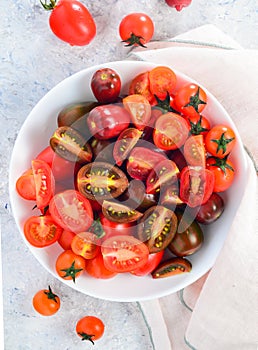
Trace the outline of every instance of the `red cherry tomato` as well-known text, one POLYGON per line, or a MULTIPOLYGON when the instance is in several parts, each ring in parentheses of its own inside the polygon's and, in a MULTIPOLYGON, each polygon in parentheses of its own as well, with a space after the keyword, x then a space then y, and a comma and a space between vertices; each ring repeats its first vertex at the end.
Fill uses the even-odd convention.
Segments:
POLYGON ((148 100, 143 95, 137 94, 132 94, 134 95, 129 95, 123 99, 123 104, 126 110, 130 113, 131 117, 133 123, 137 129, 142 130, 147 126, 151 117, 151 106, 148 100))
POLYGON ((214 188, 214 192, 222 192, 227 190, 232 184, 235 176, 234 167, 233 163, 229 160, 225 158, 223 159, 213 157, 209 157, 207 160, 207 169, 208 169, 214 174, 215 180, 214 188))
POLYGON ((84 341, 85 340, 87 340, 94 344, 94 340, 96 340, 102 337, 103 336, 105 327, 103 322, 98 318, 94 316, 85 316, 77 322, 76 327, 76 332, 80 338, 84 341))
POLYGON ((184 168, 181 172, 180 177, 180 196, 181 200, 191 207, 195 207, 204 204, 209 198, 213 192, 214 188, 214 174, 210 170, 199 167, 189 167, 184 168))
POLYGON ((156 100, 154 96, 151 92, 150 90, 149 71, 138 74, 136 77, 135 76, 132 80, 129 87, 129 95, 134 94, 139 94, 144 96, 148 100, 151 105, 155 104, 156 100))
POLYGON ((162 259, 164 254, 164 250, 163 250, 156 253, 150 253, 147 261, 145 265, 135 270, 131 271, 132 274, 138 276, 145 276, 149 274, 157 268, 162 259))
POLYGON ((215 126, 210 130, 206 136, 205 141, 207 151, 213 156, 217 157, 218 158, 223 158, 229 154, 232 150, 236 142, 236 139, 234 131, 229 127, 220 124, 215 126))
POLYGON ((47 4, 47 0, 42 0, 41 3, 44 8, 52 11, 50 15, 49 20, 50 27, 53 33, 60 39, 72 45, 81 46, 88 45, 92 41, 96 34, 96 26, 94 20, 92 16, 86 7, 80 2, 76 0, 59 0, 57 3, 56 0, 50 0, 50 4, 47 4))
POLYGON ((190 133, 193 135, 198 135, 200 134, 205 136, 208 132, 210 129, 210 124, 209 120, 205 117, 201 115, 196 115, 187 117, 186 116, 186 120, 189 122, 190 126, 190 133))
POLYGON ((97 70, 93 75, 91 81, 91 88, 94 95, 99 102, 104 103, 111 103, 116 101, 120 93, 121 87, 121 80, 119 75, 117 72, 110 68, 104 68, 97 70))
POLYGON ((16 189, 19 195, 24 199, 28 200, 32 200, 36 201, 36 193, 35 182, 33 174, 32 169, 29 169, 23 173, 18 179, 16 182, 16 189))
POLYGON ((25 237, 29 243, 33 246, 40 248, 48 246, 54 243, 58 240, 62 233, 63 229, 57 224, 55 222, 49 214, 44 216, 32 216, 28 218, 25 222, 24 227, 24 233, 25 237))
POLYGON ((63 249, 66 250, 70 250, 71 248, 71 246, 72 240, 75 235, 76 234, 72 232, 67 230, 63 230, 63 231, 58 240, 58 242, 63 249))
POLYGON ((196 135, 194 136, 190 136, 186 141, 184 145, 184 151, 183 149, 185 159, 188 164, 189 165, 196 166, 200 166, 204 168, 206 167, 206 152, 204 144, 203 135, 196 135))
POLYGON ((145 265, 148 259, 149 251, 147 247, 144 243, 137 239, 131 236, 126 236, 122 236, 110 237, 103 242, 101 247, 101 251, 103 256, 104 264, 109 271, 120 272, 127 272, 132 271, 145 265))
POLYGON ((104 279, 108 279, 113 277, 117 275, 117 273, 109 270, 105 267, 102 255, 100 251, 94 258, 87 260, 86 267, 86 272, 90 275, 95 278, 104 279))
POLYGON ((109 220, 101 213, 100 214, 100 221, 102 225, 103 229, 105 233, 104 240, 110 237, 119 236, 123 235, 130 236, 134 234, 135 232, 135 228, 134 223, 119 223, 109 220))
POLYGON ((159 148, 163 150, 174 150, 181 147, 185 142, 188 136, 189 132, 189 126, 185 119, 176 113, 169 112, 164 114, 157 118, 155 125, 155 129, 153 134, 153 138, 155 145, 159 148))
POLYGON ((206 105, 207 101, 207 97, 205 92, 202 88, 195 84, 191 83, 184 86, 177 91, 174 97, 174 98, 173 102, 176 109, 183 114, 187 116, 198 116, 199 113, 202 112, 206 105))
POLYGON ((127 46, 138 46, 147 47, 144 45, 150 41, 154 33, 154 25, 152 19, 147 15, 143 13, 131 13, 123 18, 119 26, 119 33, 121 38, 123 42, 127 43, 126 47, 127 46))
POLYGON ((155 95, 160 99, 165 99, 167 96, 167 94, 172 95, 174 92, 176 86, 176 82, 177 80, 176 75, 173 70, 168 67, 164 66, 159 66, 149 71, 150 91, 151 91, 153 95, 155 95))
POLYGON ((89 201, 81 194, 75 190, 66 190, 55 195, 52 199, 49 205, 49 211, 53 218, 59 225, 65 229, 76 233, 85 231, 89 228, 92 223, 93 219, 93 214, 91 205, 89 201))

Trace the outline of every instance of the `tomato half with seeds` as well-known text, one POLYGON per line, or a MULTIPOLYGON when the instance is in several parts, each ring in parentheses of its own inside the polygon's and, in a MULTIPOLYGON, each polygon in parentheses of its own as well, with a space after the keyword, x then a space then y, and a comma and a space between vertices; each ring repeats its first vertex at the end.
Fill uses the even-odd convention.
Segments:
POLYGON ((148 71, 141 73, 134 77, 131 82, 129 88, 129 95, 134 94, 139 94, 144 96, 149 102, 152 106, 156 101, 156 100, 153 94, 151 93, 150 88, 149 75, 149 71, 148 71))
POLYGON ((118 104, 108 104, 104 105, 98 106, 91 110, 88 116, 87 121, 88 126, 92 135, 96 138, 104 140, 110 139, 119 136, 122 131, 128 128, 129 124, 131 120, 129 112, 122 106, 118 104))
POLYGON ((50 145, 54 152, 58 154, 61 157, 69 161, 83 163, 90 162, 92 158, 92 152, 86 140, 82 135, 72 128, 67 126, 63 126, 56 129, 56 130, 50 139, 50 145))
POLYGON ((210 130, 206 136, 205 141, 207 152, 208 152, 213 156, 219 158, 223 158, 229 154, 232 150, 236 142, 236 137, 234 132, 230 127, 223 125, 219 124, 210 129, 210 130))
POLYGON ((129 128, 123 131, 122 131, 115 143, 113 151, 113 156, 118 166, 121 166, 123 162, 128 156, 135 145, 140 138, 142 134, 143 133, 139 130, 135 128, 129 128))
POLYGON ((76 332, 81 339, 82 341, 87 340, 94 344, 94 340, 96 340, 102 337, 103 336, 105 327, 103 322, 102 321, 102 320, 97 317, 93 316, 85 316, 78 321, 76 325, 76 332))
POLYGON ((177 206, 180 205, 184 204, 184 202, 180 199, 179 194, 179 186, 178 182, 177 182, 167 186, 166 185, 161 194, 160 204, 166 207, 173 209, 177 206))
POLYGON ((128 97, 123 98, 123 104, 126 110, 130 113, 131 119, 134 125, 137 129, 142 130, 147 126, 151 117, 151 106, 147 98, 142 95, 138 94, 133 94, 131 95, 126 96, 128 97))
POLYGON ((172 240, 168 246, 168 249, 174 254, 179 257, 182 257, 191 255, 198 251, 202 246, 204 239, 203 233, 201 228, 199 224, 190 216, 185 213, 177 213, 178 225, 176 233, 172 240))
POLYGON ((62 278, 66 280, 72 280, 75 284, 76 278, 78 278, 84 272, 85 268, 86 260, 81 256, 76 254, 71 250, 66 250, 60 254, 57 258, 55 266, 57 274, 62 278))
POLYGON ((92 91, 97 100, 102 103, 111 103, 116 101, 119 96, 121 88, 121 80, 119 74, 114 70, 110 68, 101 68, 94 72, 90 83, 92 91))
POLYGON ((86 259, 90 259, 94 258, 97 254, 100 248, 99 247, 100 242, 98 238, 94 233, 90 232, 79 232, 74 236, 72 241, 71 244, 71 250, 76 254, 81 256, 86 259))
POLYGON ((134 237, 130 236, 126 236, 122 235, 122 236, 111 237, 105 240, 102 244, 101 249, 105 267, 111 271, 118 272, 128 272, 134 270, 143 266, 148 261, 149 251, 146 245, 142 242, 134 237))
POLYGON ((49 285, 48 289, 44 289, 37 292, 34 296, 32 301, 34 309, 39 313, 44 316, 51 316, 53 315, 59 310, 60 306, 60 299, 58 295, 54 294, 50 286, 49 285))
POLYGON ((188 137, 189 131, 189 126, 184 118, 177 114, 172 112, 169 112, 164 114, 157 118, 155 125, 155 129, 153 135, 153 140, 156 146, 163 150, 174 150, 181 147, 185 142, 188 137))
POLYGON ((127 164, 127 171, 130 176, 135 179, 144 181, 145 180, 146 180, 153 167, 161 161, 167 159, 167 157, 163 154, 152 150, 145 147, 135 147, 131 152, 128 159, 127 164))
POLYGON ((176 75, 173 70, 168 67, 164 66, 158 66, 154 68, 149 72, 150 90, 153 95, 157 96, 160 99, 165 99, 168 95, 172 95, 174 92, 176 86, 176 82, 177 80, 176 75))
POLYGON ((112 278, 117 275, 117 273, 109 270, 105 267, 102 254, 100 251, 94 258, 87 260, 86 265, 86 272, 91 276, 95 278, 102 279, 107 279, 112 278))
POLYGON ((146 244, 148 248, 150 253, 155 253, 162 250, 166 248, 175 235, 177 226, 177 217, 173 211, 163 206, 158 205, 154 207, 149 208, 144 214, 138 225, 138 238, 146 244))
POLYGON ((128 185, 128 180, 126 176, 122 170, 115 166, 111 164, 104 162, 96 162, 87 164, 80 169, 77 175, 77 183, 78 189, 81 194, 89 199, 96 200, 101 200, 115 198, 119 196, 127 189, 128 185))
POLYGON ((32 169, 28 169, 17 179, 16 184, 16 190, 19 195, 24 199, 28 200, 32 200, 36 201, 36 193, 35 182, 33 174, 32 169))
POLYGON ((152 273, 152 277, 155 279, 160 278, 164 278, 181 274, 188 273, 192 270, 192 265, 190 261, 184 258, 183 258, 177 257, 179 258, 172 258, 164 262, 157 267, 152 273))
POLYGON ((195 207, 204 204, 210 197, 214 190, 214 185, 215 181, 214 174, 210 170, 200 167, 196 167, 190 166, 185 168, 181 171, 180 178, 180 197, 182 201, 191 207, 195 207))
POLYGON ((232 184, 234 180, 235 174, 234 167, 233 163, 226 157, 225 158, 221 158, 211 157, 207 158, 207 169, 209 169, 214 175, 215 180, 214 187, 214 192, 223 192, 227 190, 232 184))
POLYGON ((43 216, 32 216, 27 219, 24 224, 24 235, 26 239, 32 246, 40 248, 45 247, 51 245, 57 241, 61 235, 63 230, 52 218, 50 215, 45 215, 43 216))
POLYGON ((118 202, 116 202, 104 200, 102 204, 102 211, 104 216, 109 220, 120 223, 127 222, 133 222, 138 220, 143 214, 135 209, 122 204, 118 202))
POLYGON ((91 226, 93 219, 93 214, 91 205, 87 198, 86 198, 76 190, 66 190, 55 195, 51 200, 49 206, 49 211, 56 223, 65 229, 76 233, 86 231, 91 226))
POLYGON ((145 276, 149 274, 155 270, 160 263, 164 255, 164 250, 163 250, 156 253, 150 253, 147 261, 145 265, 140 268, 131 271, 132 274, 136 276, 145 276))
POLYGON ((147 193, 151 193, 160 192, 161 189, 164 185, 169 183, 170 185, 177 181, 179 172, 179 170, 174 162, 168 159, 158 163, 150 173, 146 181, 146 191, 147 193))
POLYGON ((186 116, 197 116, 202 112, 205 107, 207 103, 207 96, 205 92, 201 87, 196 84, 191 83, 186 85, 185 85, 179 89, 176 93, 174 97, 173 103, 176 109, 180 112, 186 116))
POLYGON ((203 135, 194 135, 189 137, 186 141, 184 145, 183 151, 185 159, 188 164, 189 165, 196 166, 200 166, 204 168, 206 167, 206 151, 205 149, 203 135))

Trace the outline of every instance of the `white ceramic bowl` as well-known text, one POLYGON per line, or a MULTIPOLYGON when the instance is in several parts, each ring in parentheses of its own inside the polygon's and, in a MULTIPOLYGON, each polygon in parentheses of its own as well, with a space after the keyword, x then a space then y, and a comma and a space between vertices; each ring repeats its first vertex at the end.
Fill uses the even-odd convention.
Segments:
MULTIPOLYGON (((58 243, 46 248, 34 248, 24 239, 31 252, 46 269, 62 282, 79 291, 91 296, 114 301, 133 301, 157 298, 173 293, 191 284, 205 274, 213 265, 222 247, 231 225, 243 194, 247 165, 243 146, 235 126, 227 113, 217 100, 203 87, 207 93, 208 101, 205 111, 205 115, 213 124, 224 123, 232 127, 236 134, 237 142, 231 157, 237 169, 234 182, 230 189, 225 193, 224 198, 226 203, 225 210, 221 218, 211 225, 204 227, 205 242, 202 248, 188 259, 192 262, 193 269, 190 273, 162 279, 154 279, 150 276, 144 277, 137 277, 128 273, 120 274, 109 280, 94 279, 85 274, 74 282, 61 279, 55 272, 55 259, 62 250, 58 243)), ((23 238, 23 223, 31 214, 32 205, 30 201, 25 201, 16 193, 15 186, 16 181, 23 172, 30 167, 30 161, 44 148, 49 145, 49 139, 57 125, 56 116, 61 109, 70 103, 93 100, 93 95, 90 88, 90 80, 94 72, 101 67, 110 67, 117 71, 121 77, 124 93, 128 92, 128 85, 131 79, 139 73, 154 68, 156 64, 146 62, 128 61, 119 61, 106 63, 83 70, 62 81, 44 96, 33 109, 25 121, 19 133, 14 147, 10 165, 9 189, 13 214, 20 232, 23 238)), ((183 84, 194 80, 175 70, 178 78, 178 87, 183 84)))

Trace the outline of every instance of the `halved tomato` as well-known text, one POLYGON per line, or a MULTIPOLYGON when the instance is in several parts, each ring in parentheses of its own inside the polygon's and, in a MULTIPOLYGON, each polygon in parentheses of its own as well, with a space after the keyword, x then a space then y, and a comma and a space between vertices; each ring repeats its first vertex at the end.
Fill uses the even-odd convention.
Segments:
POLYGON ((105 217, 110 220, 112 221, 121 223, 126 222, 133 222, 138 220, 143 214, 136 210, 132 208, 122 204, 118 202, 116 202, 104 200, 102 204, 102 211, 105 217))
POLYGON ((117 273, 109 270, 105 267, 102 254, 100 251, 94 258, 90 259, 87 260, 85 269, 87 273, 91 276, 95 278, 104 279, 108 279, 113 277, 117 275, 117 273))
POLYGON ((39 248, 48 246, 54 243, 58 240, 62 233, 63 229, 54 221, 50 215, 43 216, 32 216, 27 219, 24 225, 24 233, 25 237, 29 243, 35 247, 39 248))
POLYGON ((130 114, 133 123, 137 129, 142 130, 147 126, 151 117, 151 106, 147 98, 142 95, 138 94, 131 94, 133 95, 129 95, 123 99, 123 103, 124 107, 130 114))
POLYGON ((87 198, 86 198, 76 190, 66 190, 55 195, 51 200, 49 206, 49 210, 55 222, 65 229, 76 233, 85 231, 91 226, 93 219, 93 214, 91 205, 87 198))
POLYGON ((101 213, 100 214, 100 221, 102 226, 105 233, 104 240, 111 237, 125 235, 125 236, 129 236, 134 235, 135 231, 136 231, 136 227, 133 222, 129 223, 119 223, 109 220, 101 213))
POLYGON ((148 248, 144 243, 137 239, 131 236, 117 236, 106 239, 102 244, 101 249, 105 267, 111 271, 118 272, 127 272, 132 271, 143 266, 147 262, 149 254, 148 248))
POLYGON ((149 72, 150 90, 154 96, 155 95, 160 99, 165 99, 167 95, 167 94, 172 95, 174 92, 176 86, 176 82, 177 80, 176 75, 173 70, 168 67, 164 66, 158 66, 154 68, 149 72))
POLYGON ((188 137, 189 131, 189 126, 187 122, 184 118, 177 114, 172 112, 169 112, 162 115, 156 120, 154 133, 153 134, 153 138, 155 145, 159 148, 163 150, 174 150, 181 147, 185 142, 188 137))
POLYGON ((134 94, 139 94, 144 96, 148 100, 151 105, 155 104, 156 101, 154 95, 151 93, 150 88, 149 75, 149 71, 147 71, 139 74, 135 77, 132 80, 129 87, 129 95, 134 94))
POLYGON ((186 141, 184 145, 184 155, 185 159, 188 164, 189 165, 196 166, 200 166, 204 168, 205 168, 206 164, 206 151, 205 149, 203 135, 194 135, 189 137, 186 141))
POLYGON ((184 258, 178 257, 174 258, 172 258, 164 262, 157 267, 152 273, 152 277, 155 279, 168 277, 180 274, 190 272, 192 269, 192 265, 190 261, 184 258))
POLYGON ((139 268, 132 271, 130 272, 134 275, 139 276, 145 276, 149 274, 155 269, 157 268, 163 257, 165 251, 163 250, 158 252, 149 254, 148 260, 147 261, 145 265, 139 268))
POLYGON ((99 251, 100 247, 99 246, 100 242, 98 238, 94 233, 90 232, 78 232, 74 237, 71 243, 71 248, 74 253, 81 256, 86 259, 91 259, 95 257, 99 251))
POLYGON ((16 190, 20 196, 24 199, 28 200, 32 200, 36 201, 36 193, 35 182, 33 174, 32 169, 28 169, 20 176, 16 182, 16 190))
POLYGON ((135 128, 129 128, 123 131, 122 131, 115 143, 113 151, 113 156, 115 160, 117 165, 121 166, 123 162, 127 157, 140 138, 142 134, 143 133, 139 130, 135 128))

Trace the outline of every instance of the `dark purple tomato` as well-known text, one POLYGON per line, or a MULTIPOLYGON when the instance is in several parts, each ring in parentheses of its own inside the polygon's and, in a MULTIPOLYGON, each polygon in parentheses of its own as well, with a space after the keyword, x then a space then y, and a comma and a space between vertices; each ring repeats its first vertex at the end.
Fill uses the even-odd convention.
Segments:
POLYGON ((197 213, 195 215, 195 219, 200 223, 205 225, 210 224, 217 220, 222 214, 224 210, 224 202, 222 198, 219 194, 215 193, 213 193, 206 203, 197 208, 196 208, 197 213))
POLYGON ((119 75, 117 72, 110 68, 104 68, 97 70, 93 75, 91 81, 91 88, 93 93, 97 100, 101 103, 111 103, 116 101, 120 93, 121 87, 121 80, 119 75))

